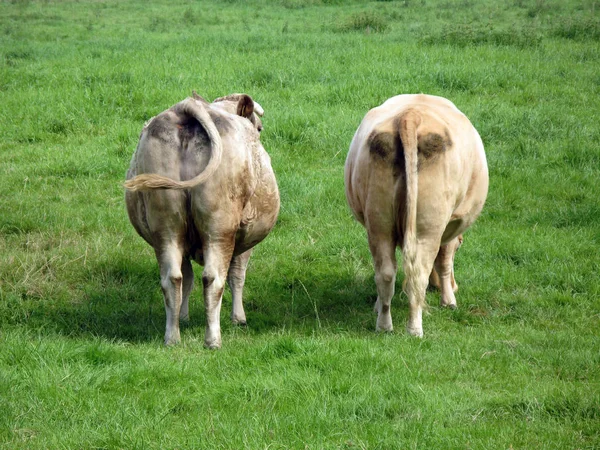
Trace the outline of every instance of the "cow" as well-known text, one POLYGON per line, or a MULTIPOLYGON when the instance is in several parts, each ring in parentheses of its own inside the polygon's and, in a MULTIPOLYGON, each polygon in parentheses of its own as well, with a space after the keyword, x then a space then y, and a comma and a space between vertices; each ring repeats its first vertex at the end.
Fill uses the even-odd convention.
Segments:
POLYGON ((366 228, 369 247, 373 258, 377 291, 375 310, 377 314, 376 330, 391 331, 393 326, 390 308, 394 292, 397 267, 395 252, 396 246, 402 249, 405 280, 403 286, 409 301, 408 334, 423 337, 422 315, 429 278, 434 285, 438 275, 442 306, 456 307, 455 288, 453 269, 454 255, 462 241, 462 234, 478 217, 486 200, 489 182, 486 158, 480 136, 468 119, 452 102, 444 98, 422 94, 394 96, 368 112, 354 135, 345 164, 345 190, 347 201, 356 219, 366 228))
POLYGON ((166 316, 165 345, 180 343, 179 320, 189 321, 188 299, 193 285, 192 259, 203 266, 202 280, 207 322, 204 345, 210 349, 221 348, 220 310, 226 279, 232 293, 232 323, 246 325, 246 318, 242 302, 242 293, 248 264, 253 247, 265 238, 276 222, 280 205, 279 193, 269 156, 260 142, 262 107, 246 94, 234 94, 208 102, 194 92, 193 97, 189 97, 153 118, 144 127, 127 173, 125 200, 129 218, 137 233, 153 247, 160 269, 160 281, 164 297, 166 316))

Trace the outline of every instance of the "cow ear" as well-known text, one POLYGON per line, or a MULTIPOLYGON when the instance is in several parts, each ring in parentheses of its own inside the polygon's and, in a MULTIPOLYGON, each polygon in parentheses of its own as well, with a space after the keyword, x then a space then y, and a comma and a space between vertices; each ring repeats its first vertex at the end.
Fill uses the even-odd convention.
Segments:
POLYGON ((250 119, 254 111, 254 103, 251 97, 245 94, 242 94, 238 102, 237 109, 237 115, 250 119))

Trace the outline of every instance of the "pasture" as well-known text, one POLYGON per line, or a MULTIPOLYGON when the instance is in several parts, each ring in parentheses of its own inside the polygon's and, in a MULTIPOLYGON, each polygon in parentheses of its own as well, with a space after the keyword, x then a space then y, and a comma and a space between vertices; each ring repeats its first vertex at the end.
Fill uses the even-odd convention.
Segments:
POLYGON ((600 447, 600 4, 591 0, 415 0, 393 1, 291 0, 163 1, 20 1, 0 2, 0 447, 13 449, 60 448, 251 448, 345 448, 590 449, 600 447), (233 92, 246 92, 265 108, 261 141, 271 157, 281 193, 281 213, 273 232, 254 250, 244 291, 248 328, 230 326, 231 294, 226 290, 222 312, 223 348, 215 353, 202 348, 205 320, 199 267, 195 264, 196 282, 190 301, 190 323, 182 327, 181 346, 163 348, 165 314, 154 251, 135 233, 126 216, 122 183, 144 122, 191 94, 193 89, 209 100, 233 92), (455 262, 458 310, 440 309, 438 292, 429 292, 423 339, 410 338, 403 330, 408 308, 399 271, 392 308, 396 330, 389 334, 375 334, 373 268, 364 230, 352 217, 344 197, 343 168, 351 137, 366 112, 395 94, 421 92, 448 97, 470 118, 485 143, 490 173, 490 192, 481 217, 467 233, 455 262))

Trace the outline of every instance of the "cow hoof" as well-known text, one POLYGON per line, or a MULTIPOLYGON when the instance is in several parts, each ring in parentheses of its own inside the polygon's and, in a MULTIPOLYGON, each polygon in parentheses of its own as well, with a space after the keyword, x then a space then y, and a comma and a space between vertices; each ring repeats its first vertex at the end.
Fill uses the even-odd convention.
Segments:
POLYGON ((179 337, 175 338, 173 337, 171 338, 165 338, 165 343, 164 341, 165 346, 174 346, 179 344, 181 340, 180 339, 179 337))
POLYGON ((221 340, 222 339, 219 338, 215 339, 205 339, 204 343, 204 347, 210 350, 217 350, 221 348, 221 340))
POLYGON ((408 326, 407 327, 407 331, 409 335, 421 338, 423 337, 423 332, 422 328, 415 328, 408 326))
POLYGON ((441 307, 443 307, 451 309, 456 309, 457 305, 456 299, 454 295, 445 295, 447 296, 442 296, 440 299, 440 303, 441 307))
POLYGON ((221 348, 221 342, 218 342, 215 341, 211 342, 205 342, 204 344, 205 348, 206 348, 210 350, 217 350, 221 348))
POLYGON ((232 317, 232 324, 235 325, 244 327, 247 326, 247 322, 245 317, 241 318, 236 318, 232 317))
POLYGON ((386 321, 379 322, 379 320, 376 326, 376 331, 379 332, 392 332, 393 330, 393 325, 391 321, 388 322, 386 321))

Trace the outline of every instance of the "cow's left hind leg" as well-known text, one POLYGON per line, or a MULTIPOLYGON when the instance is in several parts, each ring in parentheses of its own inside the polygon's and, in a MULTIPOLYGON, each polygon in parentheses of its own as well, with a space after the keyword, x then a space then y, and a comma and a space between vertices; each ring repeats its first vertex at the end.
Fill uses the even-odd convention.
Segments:
POLYGON ((369 234, 369 244, 374 263, 375 273, 375 279, 378 295, 375 307, 377 314, 377 318, 376 331, 393 331, 393 324, 391 314, 391 301, 393 297, 395 289, 395 283, 397 268, 395 253, 396 244, 394 240, 386 236, 376 235, 369 234))
POLYGON ((165 345, 172 345, 180 342, 179 318, 182 301, 182 289, 183 277, 181 269, 182 261, 182 250, 177 243, 170 243, 162 246, 156 252, 160 268, 161 285, 164 297, 166 317, 165 345))
POLYGON ((231 319, 233 324, 246 325, 246 317, 243 305, 243 290, 245 282, 246 272, 250 257, 252 253, 252 248, 243 253, 232 258, 228 273, 227 280, 231 290, 232 296, 232 304, 231 319))

